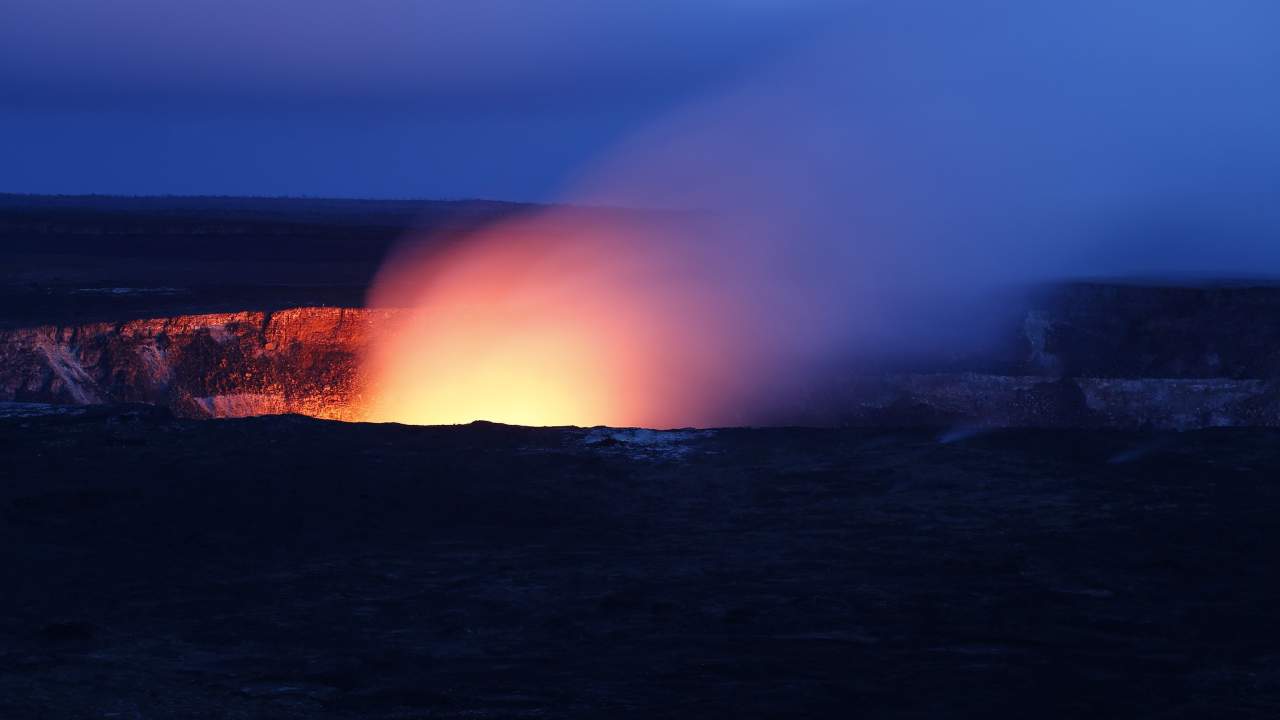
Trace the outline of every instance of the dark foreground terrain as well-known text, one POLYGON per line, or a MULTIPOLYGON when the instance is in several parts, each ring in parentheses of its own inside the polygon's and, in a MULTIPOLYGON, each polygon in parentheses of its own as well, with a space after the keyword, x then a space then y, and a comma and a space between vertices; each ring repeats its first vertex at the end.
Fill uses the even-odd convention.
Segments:
POLYGON ((1280 545, 1280 433, 1245 429, 1188 432, 1004 431, 968 437, 918 430, 735 430, 699 433, 514 428, 481 424, 452 428, 352 425, 290 416, 224 421, 173 421, 157 410, 76 410, 0 421, 0 718, 874 717, 1275 717, 1280 714, 1280 578, 1274 568, 1280 545))

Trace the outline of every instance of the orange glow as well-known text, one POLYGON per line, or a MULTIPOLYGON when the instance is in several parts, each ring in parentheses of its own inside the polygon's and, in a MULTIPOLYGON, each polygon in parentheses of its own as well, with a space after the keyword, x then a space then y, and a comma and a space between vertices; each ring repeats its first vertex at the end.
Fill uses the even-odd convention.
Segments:
POLYGON ((481 419, 523 425, 597 425, 665 427, 735 423, 731 399, 739 391, 725 355, 738 344, 713 280, 714 264, 682 238, 632 223, 559 215, 495 227, 442 250, 400 254, 385 265, 371 297, 372 304, 414 307, 406 319, 374 341, 365 366, 369 384, 368 420, 423 424, 463 423, 481 419))

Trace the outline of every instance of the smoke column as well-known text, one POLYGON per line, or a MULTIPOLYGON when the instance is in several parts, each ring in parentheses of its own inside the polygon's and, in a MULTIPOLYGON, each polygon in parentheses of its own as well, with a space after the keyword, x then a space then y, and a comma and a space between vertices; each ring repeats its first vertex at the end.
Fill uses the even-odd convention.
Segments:
POLYGON ((561 209, 485 229, 468 237, 411 242, 386 262, 370 304, 417 309, 370 352, 371 419, 435 423, 485 419, 528 424, 717 425, 764 422, 812 376, 837 364, 953 343, 980 343, 989 329, 989 297, 1010 285, 1081 276, 1272 275, 1280 268, 1280 98, 1279 5, 1244 1, 1019 2, 870 2, 840 14, 829 33, 780 64, 656 122, 584 172, 561 209), (582 207, 661 208, 652 212, 584 211, 582 207))

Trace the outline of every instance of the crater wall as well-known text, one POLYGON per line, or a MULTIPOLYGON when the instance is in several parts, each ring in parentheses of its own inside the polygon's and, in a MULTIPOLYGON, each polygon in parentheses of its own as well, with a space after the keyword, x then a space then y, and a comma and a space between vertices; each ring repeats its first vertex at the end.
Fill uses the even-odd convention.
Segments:
MULTIPOLYGON (((1153 287, 1093 283, 1062 286, 1011 309, 1008 332, 989 355, 914 364, 910 372, 888 370, 815 379, 812 388, 763 418, 743 418, 749 424, 993 427, 1143 427, 1183 429, 1222 426, 1280 426, 1280 287, 1153 287)), ((268 312, 205 313, 117 322, 41 325, 0 330, 0 401, 90 405, 135 402, 162 406, 182 417, 209 418, 288 413, 359 421, 367 400, 359 363, 373 333, 385 331, 402 311, 323 307, 305 307, 268 312)))
POLYGON ((176 414, 187 417, 233 417, 294 412, 323 418, 356 419, 362 406, 359 360, 370 334, 395 311, 336 308, 299 308, 279 311, 208 314, 66 326, 60 324, 0 331, 0 400, 81 404, 137 402, 167 406, 176 414))

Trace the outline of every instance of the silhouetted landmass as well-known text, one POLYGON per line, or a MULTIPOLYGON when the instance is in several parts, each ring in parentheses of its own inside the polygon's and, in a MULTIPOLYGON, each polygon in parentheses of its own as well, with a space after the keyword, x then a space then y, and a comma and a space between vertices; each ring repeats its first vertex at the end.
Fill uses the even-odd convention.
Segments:
POLYGON ((0 252, 6 260, 0 271, 0 325, 19 326, 33 323, 103 321, 188 313, 278 309, 302 306, 362 306, 365 292, 386 253, 407 235, 445 237, 534 210, 537 206, 489 201, 400 201, 270 198, 62 196, 0 195, 0 252))

